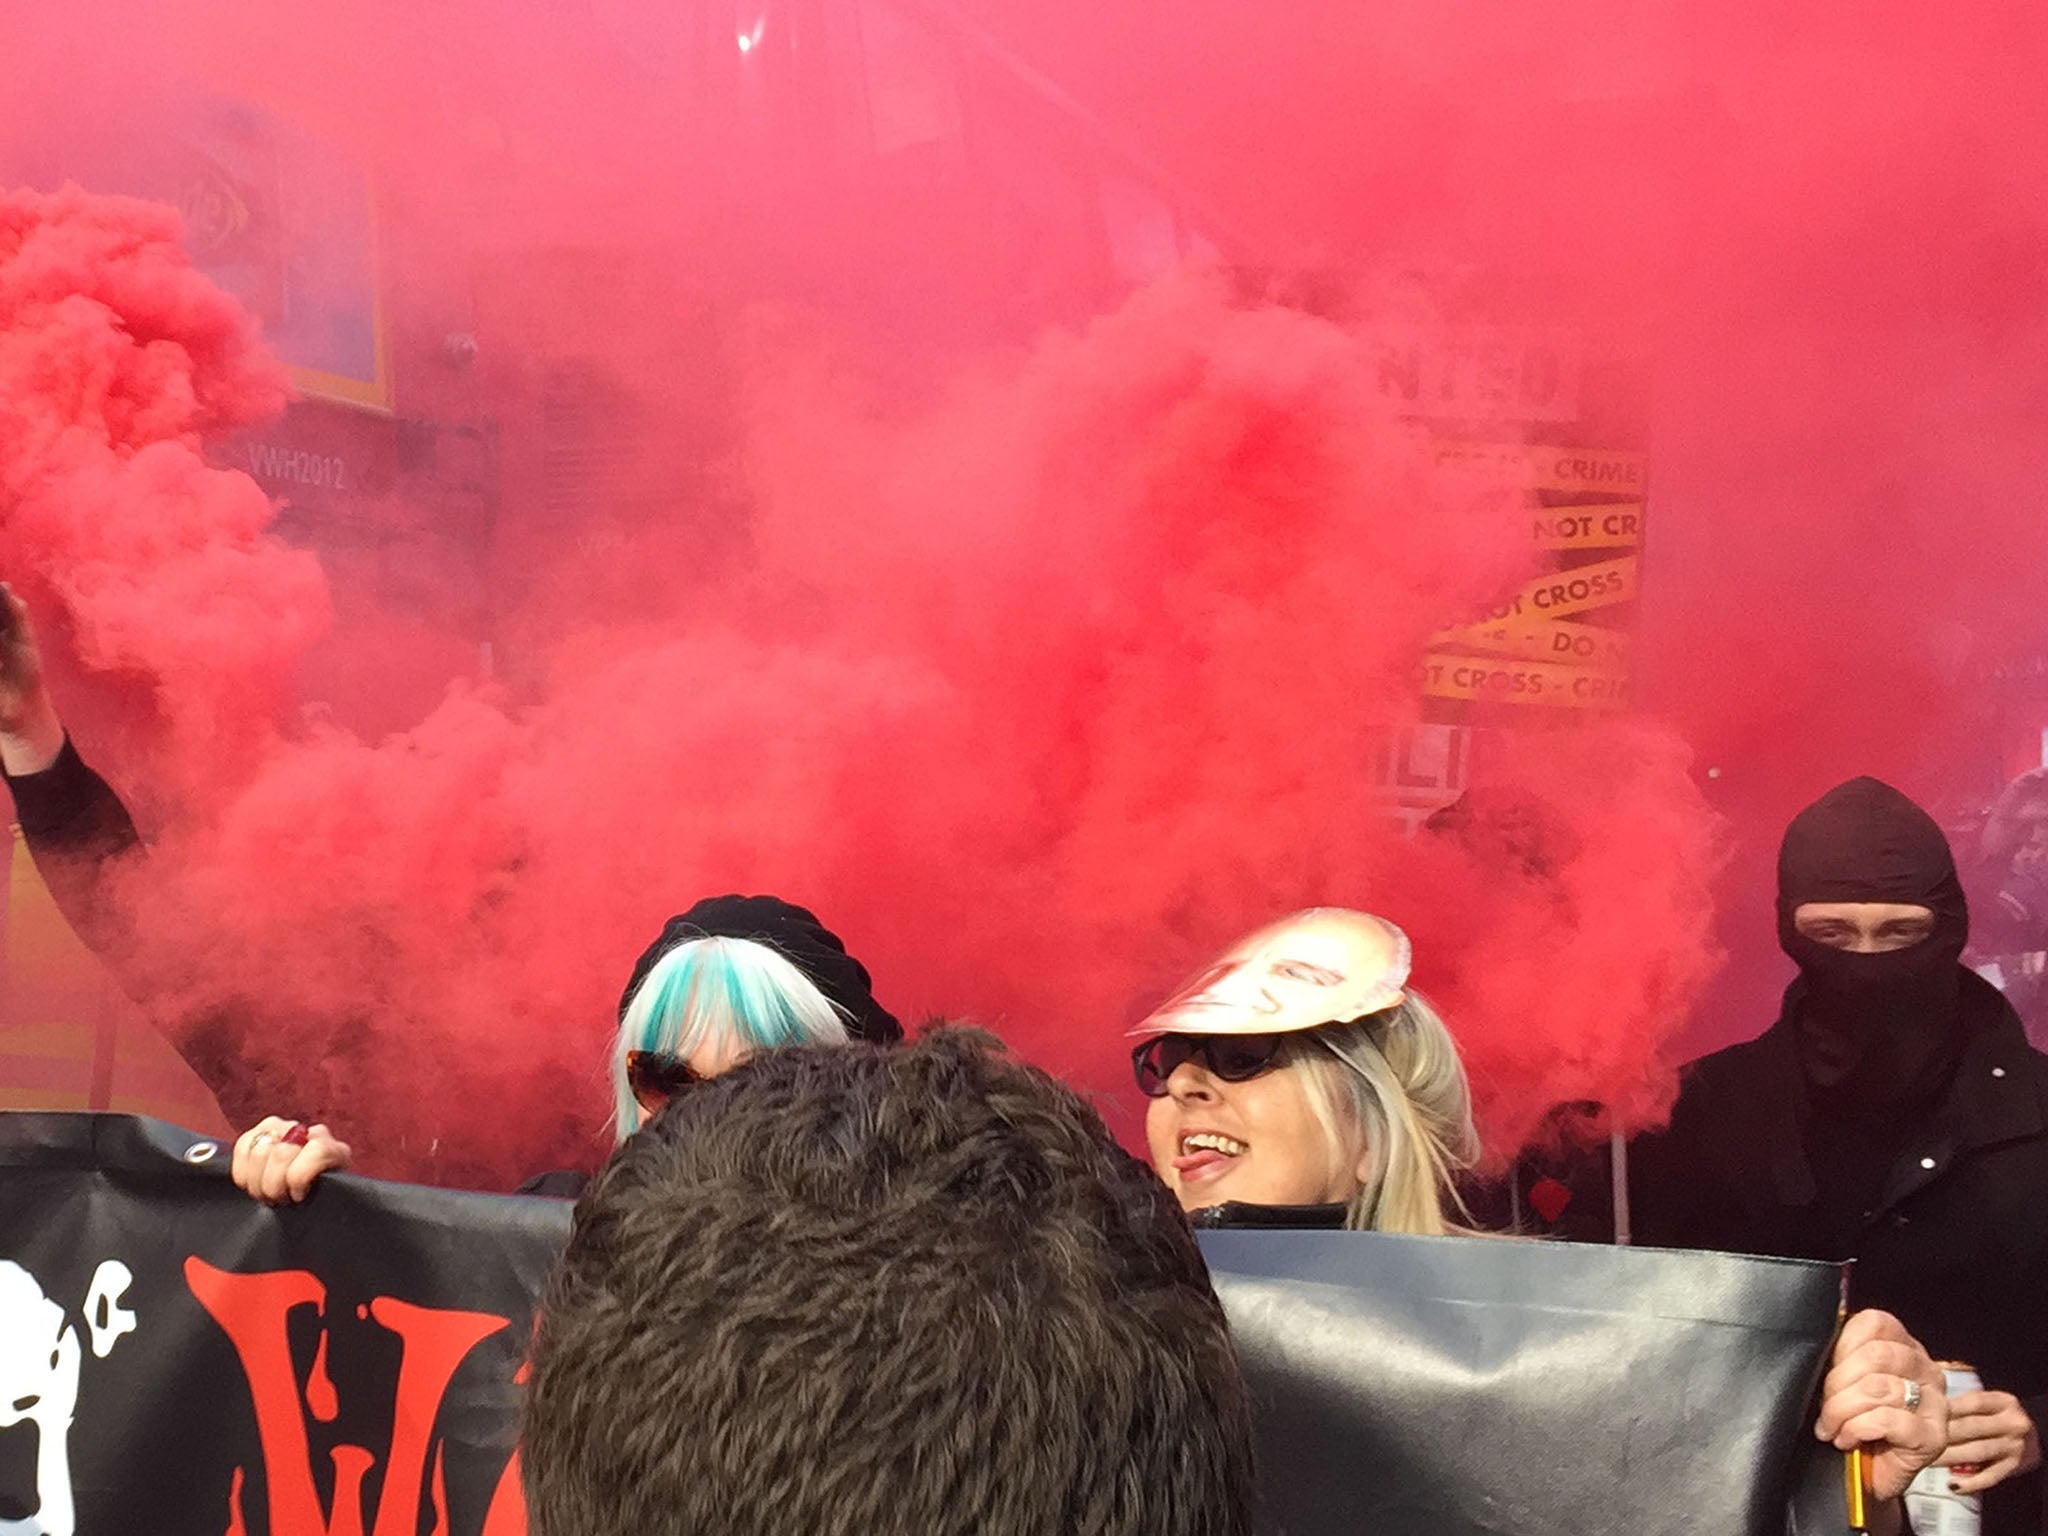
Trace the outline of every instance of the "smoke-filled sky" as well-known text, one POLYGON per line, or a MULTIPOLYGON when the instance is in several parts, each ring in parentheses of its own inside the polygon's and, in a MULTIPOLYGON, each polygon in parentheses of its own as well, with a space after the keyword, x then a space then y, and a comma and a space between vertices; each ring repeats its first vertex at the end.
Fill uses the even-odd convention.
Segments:
POLYGON ((1764 855, 1789 812, 1839 778, 1875 770, 1932 799, 1989 792, 1998 756, 1982 671, 2035 644, 2036 490, 2047 444, 2040 20, 1811 5, 1310 5, 1209 11, 1156 4, 654 5, 408 7, 362 0, 307 15, 225 4, 46 19, 14 52, 39 64, 0 122, 0 183, 31 184, 193 85, 285 115, 371 171, 401 416, 500 418, 504 502, 487 579, 492 679, 437 577, 377 600, 268 534, 254 483, 201 459, 223 430, 275 410, 278 381, 142 208, 17 199, 0 220, 0 563, 48 616, 81 742, 144 807, 161 854, 137 896, 150 978, 183 1016, 246 1016, 264 1093, 343 1122, 376 1170, 489 1183, 600 1142, 599 1058, 623 975, 666 915, 720 889, 770 889, 815 906, 867 962, 891 1008, 975 1018, 1129 1110, 1120 1030, 1208 951, 1278 911, 1320 900, 1370 905, 1412 929, 1420 971, 1466 1044, 1491 1131, 1512 1146, 1554 1101, 1601 1096, 1654 1115, 1678 1055, 1761 1027, 1786 967, 1769 947, 1764 855), (1467 836, 1404 842, 1379 813, 1363 763, 1416 708, 1414 673, 1432 631, 1532 574, 1526 525, 1498 490, 1445 475, 1375 392, 1372 348, 1350 320, 1423 293, 1449 319, 1555 323, 1640 354, 1653 488, 1637 647, 1638 717, 1520 733, 1488 755, 1467 836), (1191 266, 1146 285, 1074 280, 1074 253, 1016 210, 1056 200, 1069 148, 997 134, 1025 102, 1056 112, 1085 151, 1170 189, 1210 238, 1191 266), (845 93, 806 61, 852 16, 873 48, 888 17, 959 65, 946 101, 895 91, 898 118, 976 124, 960 149, 852 172, 815 148, 845 93), (539 516, 538 379, 570 357, 608 425, 603 505, 539 516), (1242 271, 1315 274, 1341 305, 1263 304, 1242 271), (436 350, 450 331, 475 335, 473 365, 436 350))

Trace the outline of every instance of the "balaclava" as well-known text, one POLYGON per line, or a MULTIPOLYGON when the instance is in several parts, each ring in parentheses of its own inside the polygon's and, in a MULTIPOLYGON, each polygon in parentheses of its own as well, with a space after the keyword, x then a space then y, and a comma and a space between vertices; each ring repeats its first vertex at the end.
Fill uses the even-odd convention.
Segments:
POLYGON ((1947 840, 1932 818, 1900 791, 1864 776, 1837 787, 1798 815, 1787 829, 1779 857, 1778 927, 1781 946, 1801 969, 1803 985, 1793 1021, 1813 1103, 1839 1113, 1877 1117, 1923 1101, 1945 1086, 1963 1049, 1960 958, 1968 936, 1967 905, 1947 840), (1862 954, 1837 949, 1800 936, 1793 921, 1796 908, 1809 902, 1874 902, 1925 906, 1935 915, 1935 929, 1923 942, 1890 953, 1862 954))

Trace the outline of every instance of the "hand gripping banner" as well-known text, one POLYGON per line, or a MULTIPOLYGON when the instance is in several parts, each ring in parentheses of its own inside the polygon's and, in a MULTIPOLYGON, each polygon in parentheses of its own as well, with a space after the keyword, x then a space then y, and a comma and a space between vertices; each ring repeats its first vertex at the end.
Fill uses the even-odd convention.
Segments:
MULTIPOLYGON (((229 1183, 226 1146, 127 1115, 0 1114, 0 1536, 523 1536, 516 1443, 518 1381, 537 1296, 569 1225, 567 1204, 329 1177, 304 1206, 269 1211, 229 1183)), ((1843 1530, 1839 1459, 1820 1453, 1807 1429, 1812 1391, 1834 1327, 1839 1281, 1826 1266, 1523 1242, 1276 1231, 1202 1234, 1256 1396, 1263 1531, 1290 1536, 1641 1536, 1843 1530), (1787 1516, 1802 1471, 1809 1472, 1826 1526, 1787 1516)))

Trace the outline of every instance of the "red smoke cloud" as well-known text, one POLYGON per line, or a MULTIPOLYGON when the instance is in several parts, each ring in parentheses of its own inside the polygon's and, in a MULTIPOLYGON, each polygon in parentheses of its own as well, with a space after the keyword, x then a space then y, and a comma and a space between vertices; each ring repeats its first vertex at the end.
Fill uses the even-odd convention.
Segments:
MULTIPOLYGON (((43 275, 106 306, 75 351, 49 304, 8 309, 0 358, 113 356, 160 387, 131 422, 46 367, 7 366, 0 401, 3 559, 59 608, 89 671, 154 687, 140 741, 103 754, 125 785, 164 790, 159 859, 140 901, 156 982, 190 1014, 260 1000, 249 1050, 269 1105, 331 1113, 384 1171, 487 1181, 591 1147, 615 987, 664 915, 715 889, 771 889, 815 905, 870 965, 891 1007, 977 1016, 1077 1080, 1126 1100, 1119 1030, 1208 950, 1281 910, 1319 900, 1371 905, 1413 930, 1419 971, 1466 1042, 1496 1148, 1512 1146, 1555 1100, 1600 1097, 1653 1117, 1718 943, 1709 890, 1721 843, 1684 745, 1712 754, 1745 857, 1805 794, 1867 767, 1939 781, 1923 728, 1956 716, 1947 626, 1984 651, 2025 638, 2010 600, 2030 551, 2044 324, 2024 299, 2043 233, 2023 175, 2041 124, 2001 40, 1910 19, 1713 11, 1300 8, 1276 20, 986 2, 970 50, 1014 50, 1155 156, 1241 258, 1337 268, 1356 289, 1419 267, 1453 319, 1505 310, 1649 337, 1660 355, 1640 676, 1661 719, 1519 737, 1486 753, 1464 833, 1396 839, 1366 783, 1375 734, 1410 718, 1427 634, 1527 575, 1527 531, 1509 503, 1430 473, 1425 449, 1388 420, 1357 333, 1293 309, 1241 305, 1199 278, 1166 283, 1023 345, 1017 282, 1062 258, 990 249, 967 212, 938 216, 880 179, 826 196, 716 91, 686 132, 659 59, 675 35, 631 6, 572 36, 531 10, 330 8, 309 32, 254 13, 137 48, 317 127, 378 173, 397 326, 431 326, 430 296, 469 291, 483 410, 534 397, 549 357, 580 358, 618 438, 606 505, 566 525, 502 528, 494 621, 505 664, 390 740, 277 715, 326 614, 306 558, 264 538, 254 486, 197 460, 199 435, 251 419, 277 398, 240 322, 168 259, 153 214, 76 205, 85 226, 156 229, 136 247, 74 246, 43 275), (559 253, 598 243, 621 282, 564 283, 559 253), (85 422, 66 458, 15 422, 85 422), (764 317, 739 302, 765 290, 798 301, 764 317)), ((505 443, 508 478, 546 471, 527 443, 505 443)), ((420 374, 429 407, 467 387, 420 374)))
POLYGON ((1550 1107, 1582 1100, 1604 1102, 1623 1126, 1660 1124, 1675 1089, 1670 1042, 1675 1023, 1686 1018, 1718 961, 1711 890, 1724 856, 1723 831, 1690 778, 1691 754, 1670 730, 1635 720, 1505 738, 1493 742, 1480 784, 1404 851, 1394 883, 1417 945, 1418 979, 1453 1023, 1468 1060, 1490 1160, 1506 1155, 1538 1135, 1550 1107))
POLYGON ((290 661, 325 622, 325 594, 315 562, 264 538, 272 507, 247 477, 207 467, 200 452, 205 437, 274 413, 284 402, 284 383, 238 306, 191 270, 177 244, 177 221, 167 210, 132 201, 92 198, 72 188, 45 197, 17 193, 0 202, 0 505, 5 505, 9 576, 75 618, 79 660, 99 672, 148 678, 176 767, 194 767, 187 755, 204 751, 218 767, 248 748, 288 692, 290 661))
POLYGON ((1690 0, 1647 7, 1586 0, 1536 7, 1470 2, 1187 12, 1139 2, 1088 8, 957 0, 980 24, 1149 145, 1159 162, 1274 264, 1402 262, 1467 277, 1481 305, 1528 299, 1600 332, 1639 327, 1654 358, 1651 515, 1638 639, 1638 699, 1694 747, 1733 836, 1720 931, 1735 958, 1680 1046, 1695 1050, 1751 1034, 1770 1017, 1789 968, 1776 950, 1770 909, 1771 853, 1790 814, 1835 782, 1864 771, 1890 777, 1955 824, 1992 794, 2025 736, 2039 742, 2040 706, 1998 672, 2036 673, 2047 638, 2032 587, 2045 550, 2039 499, 2048 476, 2048 323, 2039 300, 2048 231, 2038 171, 2048 147, 2048 102, 2037 87, 2048 22, 2039 8, 1840 7, 1690 0))
MULTIPOLYGON (((1432 628, 1519 577, 1528 556, 1502 496, 1435 476, 1427 444, 1386 419, 1363 342, 1335 325, 1281 308, 1233 306, 1209 284, 1160 288, 903 423, 848 409, 837 375, 764 360, 753 431, 756 563, 722 589, 723 605, 661 637, 591 623, 558 649, 543 698, 518 707, 463 689, 414 730, 375 746, 323 726, 288 732, 211 792, 201 774, 138 899, 157 988, 190 1016, 237 1008, 261 1020, 246 1046, 272 1093, 347 1105, 366 1143, 412 1168, 460 1129, 467 1161, 497 1170, 551 1135, 564 1080, 592 1082, 613 980, 637 939, 693 893, 728 886, 797 891, 847 924, 900 1005, 977 1014, 1096 1082, 1115 1069, 1115 1027, 1182 966, 1274 910, 1326 899, 1403 906, 1376 876, 1397 843, 1361 772, 1373 735, 1413 706, 1413 666, 1432 628), (503 1119, 481 1132, 442 1090, 485 1083, 503 1119)), ((258 654, 287 657, 299 634, 276 622, 234 630, 258 654)), ((91 596, 71 599, 80 632, 96 633, 91 596)))

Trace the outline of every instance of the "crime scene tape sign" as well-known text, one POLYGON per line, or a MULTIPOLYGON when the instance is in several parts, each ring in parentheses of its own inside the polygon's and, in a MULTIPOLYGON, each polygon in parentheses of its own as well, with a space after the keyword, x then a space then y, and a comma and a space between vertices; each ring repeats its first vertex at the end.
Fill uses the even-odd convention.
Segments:
POLYGON ((1440 440, 1435 446, 1438 467, 1477 476, 1488 483, 1517 488, 1575 495, 1592 493, 1641 498, 1647 490, 1647 458, 1643 453, 1567 448, 1548 445, 1440 440))
POLYGON ((1519 659, 1598 668, 1623 673, 1630 663, 1631 637, 1624 631, 1606 629, 1567 619, 1527 621, 1511 621, 1443 630, 1433 637, 1434 643, 1519 659))
POLYGON ((1631 602, 1637 597, 1639 557, 1631 555, 1545 574, 1530 580, 1506 601, 1485 613, 1478 622, 1482 627, 1505 621, 1536 621, 1559 618, 1631 602))
POLYGON ((1634 502, 1537 508, 1532 519, 1534 547, 1545 550, 1568 550, 1641 547, 1644 524, 1644 503, 1634 502))
POLYGON ((1426 696, 1462 701, 1587 709, 1623 709, 1629 704, 1629 682, 1626 677, 1579 667, 1527 661, 1496 661, 1432 651, 1424 660, 1422 690, 1426 696))

